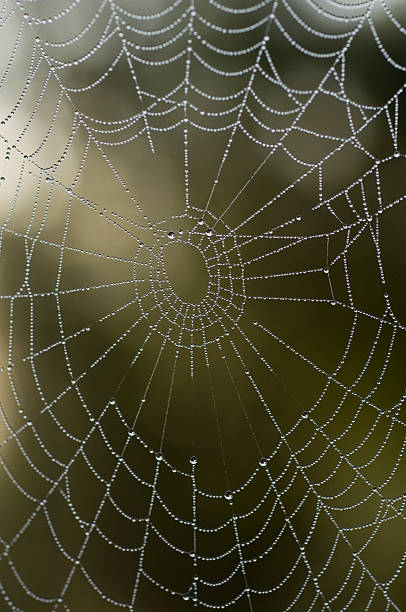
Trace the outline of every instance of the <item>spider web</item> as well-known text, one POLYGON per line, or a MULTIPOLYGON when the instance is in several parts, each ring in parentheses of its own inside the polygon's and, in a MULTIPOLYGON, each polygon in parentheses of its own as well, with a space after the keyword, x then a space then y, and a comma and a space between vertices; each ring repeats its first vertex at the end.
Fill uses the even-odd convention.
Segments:
POLYGON ((265 0, 250 3, 189 0, 166 2, 3 0, 0 13, 2 38, 1 203, 2 346, 0 355, 1 409, 1 610, 187 610, 193 607, 244 610, 400 610, 405 602, 405 471, 403 267, 397 241, 402 240, 405 158, 402 149, 405 29, 401 4, 389 1, 265 0))

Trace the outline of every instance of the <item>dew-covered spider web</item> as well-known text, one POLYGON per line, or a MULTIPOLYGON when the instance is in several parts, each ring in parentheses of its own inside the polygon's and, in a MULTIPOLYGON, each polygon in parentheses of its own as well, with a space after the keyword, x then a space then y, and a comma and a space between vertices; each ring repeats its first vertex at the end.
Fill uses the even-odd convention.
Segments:
POLYGON ((406 6, 401 0, 1 0, 0 221, 1 336, 0 355, 0 611, 187 611, 193 608, 243 611, 406 610, 405 263, 405 138, 406 6))

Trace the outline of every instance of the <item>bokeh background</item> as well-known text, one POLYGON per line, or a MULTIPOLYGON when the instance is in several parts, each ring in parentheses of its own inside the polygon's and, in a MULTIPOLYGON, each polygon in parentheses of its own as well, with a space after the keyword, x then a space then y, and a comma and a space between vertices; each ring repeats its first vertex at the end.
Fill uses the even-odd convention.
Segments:
POLYGON ((405 327, 404 200, 406 168, 404 102, 406 12, 402 2, 306 2, 186 1, 144 0, 115 2, 43 0, 3 3, 1 17, 2 78, 0 91, 1 333, 0 609, 103 611, 121 606, 142 612, 230 606, 234 610, 380 610, 405 608, 405 327), (198 309, 214 286, 213 301, 198 309))

